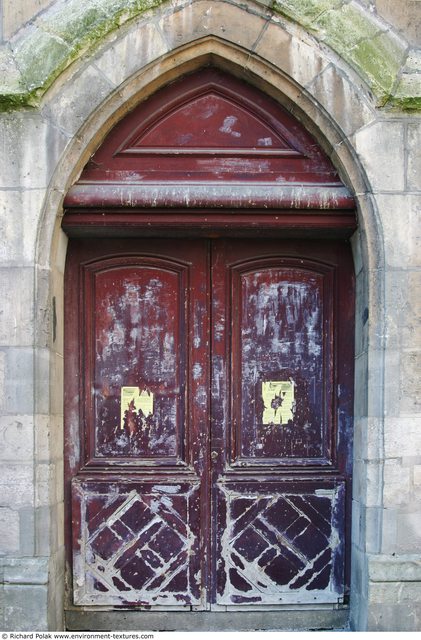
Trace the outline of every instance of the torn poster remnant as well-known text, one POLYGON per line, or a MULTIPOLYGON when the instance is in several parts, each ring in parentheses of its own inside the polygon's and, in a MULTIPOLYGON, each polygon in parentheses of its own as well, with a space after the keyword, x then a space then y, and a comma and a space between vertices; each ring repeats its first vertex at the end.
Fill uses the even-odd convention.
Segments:
POLYGON ((141 389, 138 387, 121 387, 121 429, 124 429, 126 412, 132 413, 138 413, 140 410, 146 418, 153 414, 154 398, 154 394, 150 391, 146 389, 141 389))
POLYGON ((294 404, 295 392, 294 394, 295 383, 291 380, 286 381, 270 381, 262 382, 262 396, 264 407, 262 419, 262 424, 267 425, 272 424, 281 426, 293 420, 294 404))

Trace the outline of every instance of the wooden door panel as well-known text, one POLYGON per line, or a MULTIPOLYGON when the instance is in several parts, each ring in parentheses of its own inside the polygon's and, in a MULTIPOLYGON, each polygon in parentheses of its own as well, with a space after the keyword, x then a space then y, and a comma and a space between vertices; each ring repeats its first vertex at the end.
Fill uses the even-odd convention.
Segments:
POLYGON ((182 481, 178 484, 129 480, 118 478, 107 480, 86 479, 75 478, 72 484, 73 526, 73 561, 74 603, 80 605, 135 605, 180 607, 187 605, 201 605, 201 560, 200 485, 199 481, 188 483, 182 481))
POLYGON ((296 260, 277 255, 235 265, 230 271, 232 302, 231 330, 232 336, 232 363, 231 370, 233 397, 232 418, 235 463, 244 466, 252 464, 330 464, 332 425, 330 410, 332 386, 332 350, 333 336, 332 313, 333 269, 304 259, 296 260))
POLYGON ((148 240, 143 242, 125 239, 92 243, 82 240, 71 241, 66 276, 66 297, 69 316, 66 334, 66 484, 69 566, 73 566, 73 602, 77 605, 166 607, 170 608, 206 608, 207 523, 209 519, 208 482, 208 457, 209 419, 208 406, 209 370, 208 366, 209 338, 207 241, 148 240))
POLYGON ((342 602, 349 589, 350 444, 352 440, 349 418, 352 412, 353 286, 350 256, 347 246, 331 243, 280 241, 234 241, 216 240, 213 247, 212 270, 213 297, 212 478, 215 521, 213 537, 214 564, 213 601, 217 607, 273 606, 285 604, 342 602))
POLYGON ((286 480, 275 482, 260 482, 246 480, 225 483, 218 486, 217 499, 219 518, 218 527, 223 534, 218 538, 217 589, 216 604, 225 606, 271 605, 339 602, 344 596, 344 495, 344 482, 334 480, 293 482, 286 480))
POLYGON ((86 341, 86 351, 91 369, 86 377, 86 397, 92 399, 88 412, 87 421, 94 426, 90 431, 90 446, 93 460, 134 458, 145 463, 167 463, 184 460, 184 442, 187 335, 187 290, 188 266, 153 256, 124 256, 94 262, 85 269, 85 301, 88 323, 86 341))

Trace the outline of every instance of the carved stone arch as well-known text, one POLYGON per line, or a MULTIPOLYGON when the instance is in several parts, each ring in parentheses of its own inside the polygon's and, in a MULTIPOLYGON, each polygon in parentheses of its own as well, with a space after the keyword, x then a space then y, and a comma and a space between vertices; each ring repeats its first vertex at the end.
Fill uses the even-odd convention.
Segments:
MULTIPOLYGON (((52 286, 51 293, 59 296, 61 292, 60 273, 64 265, 65 243, 60 227, 60 212, 62 199, 89 156, 123 113, 129 111, 138 100, 141 93, 150 94, 181 73, 195 69, 209 62, 230 70, 240 77, 245 75, 249 81, 267 92, 285 105, 308 126, 331 156, 343 179, 356 195, 360 226, 354 241, 357 269, 361 275, 361 283, 382 265, 382 252, 379 243, 380 233, 364 173, 350 142, 332 115, 326 112, 308 91, 292 82, 284 73, 257 56, 250 58, 247 52, 214 38, 207 38, 201 41, 139 71, 123 88, 120 93, 111 92, 100 108, 94 110, 69 146, 56 170, 46 202, 44 217, 39 231, 38 258, 40 265, 61 265, 53 278, 57 282, 52 286), (52 249, 50 240, 53 236, 52 249)), ((362 285, 358 310, 370 307, 368 295, 381 296, 380 284, 372 280, 369 289, 362 285)), ((364 578, 354 601, 357 608, 354 617, 364 617, 359 602, 364 600, 364 578)), ((367 399, 357 395, 356 403, 360 405, 362 417, 367 414, 367 399)), ((360 341, 366 340, 363 327, 357 317, 357 329, 360 333, 360 341)), ((45 107, 49 103, 46 96, 45 107)))

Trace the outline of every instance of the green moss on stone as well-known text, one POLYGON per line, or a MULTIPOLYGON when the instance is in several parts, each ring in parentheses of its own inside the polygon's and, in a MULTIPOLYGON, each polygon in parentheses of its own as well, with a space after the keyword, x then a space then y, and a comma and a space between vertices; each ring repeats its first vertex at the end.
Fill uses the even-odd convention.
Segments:
POLYGON ((393 89, 398 74, 403 62, 405 52, 397 41, 390 38, 387 34, 383 33, 372 39, 362 41, 350 52, 351 60, 354 67, 359 70, 381 102, 385 101, 388 97, 393 89))
POLYGON ((61 40, 39 29, 32 27, 31 32, 19 42, 14 50, 14 55, 17 65, 21 72, 21 83, 29 92, 35 88, 48 87, 50 78, 55 78, 66 65, 69 56, 70 50, 67 44, 61 40))
POLYGON ((328 11, 319 17, 315 23, 323 40, 339 53, 342 55, 347 55, 350 49, 362 40, 375 37, 380 31, 379 26, 368 20, 365 14, 355 5, 344 5, 340 9, 328 11))
POLYGON ((327 11, 338 7, 342 5, 343 0, 274 0, 273 9, 305 27, 311 27, 314 21, 318 19, 320 15, 327 11))
POLYGON ((47 32, 59 37, 70 45, 73 45, 81 39, 83 39, 90 33, 95 31, 100 24, 107 20, 107 13, 102 5, 94 0, 89 2, 82 0, 73 0, 64 6, 54 7, 36 22, 39 27, 47 32))
MULTIPOLYGON (((126 22, 162 4, 164 0, 68 0, 48 8, 34 25, 24 28, 21 38, 14 41, 12 57, 6 46, 0 48, 0 70, 3 83, 0 78, 0 110, 10 109, 37 105, 43 94, 62 71, 83 52, 93 49, 107 35, 126 22)), ((382 32, 373 17, 356 5, 346 3, 342 0, 275 0, 272 5, 274 10, 311 31, 345 59, 366 80, 381 104, 390 103, 413 109, 420 109, 421 87, 417 79, 402 79, 395 96, 391 95, 402 66, 404 56, 403 45, 392 33, 382 32)), ((266 7, 269 2, 261 1, 266 7)))
POLYGON ((404 73, 401 79, 398 87, 394 95, 391 100, 391 104, 405 110, 421 110, 421 74, 419 73, 408 74, 404 73))

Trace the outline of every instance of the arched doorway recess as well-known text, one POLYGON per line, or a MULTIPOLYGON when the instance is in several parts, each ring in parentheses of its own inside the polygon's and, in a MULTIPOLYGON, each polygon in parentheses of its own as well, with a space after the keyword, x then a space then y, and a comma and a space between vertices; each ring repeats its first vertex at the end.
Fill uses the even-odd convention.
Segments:
POLYGON ((66 404, 66 484, 68 561, 72 569, 73 594, 68 594, 73 620, 98 608, 148 610, 147 628, 155 609, 176 612, 185 619, 187 609, 216 617, 231 610, 255 620, 262 610, 301 609, 318 611, 324 620, 345 619, 349 585, 353 377, 353 269, 348 240, 355 228, 354 201, 326 156, 303 127, 273 101, 246 84, 217 70, 205 69, 168 86, 137 107, 113 129, 66 197, 63 227, 70 238, 67 272, 66 404))

